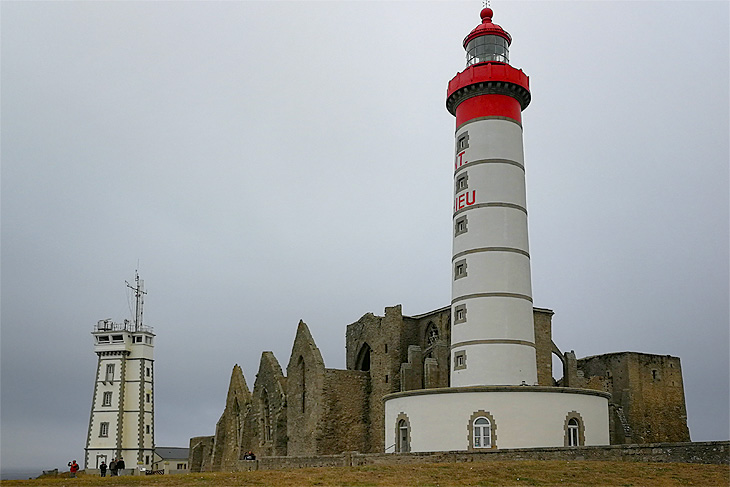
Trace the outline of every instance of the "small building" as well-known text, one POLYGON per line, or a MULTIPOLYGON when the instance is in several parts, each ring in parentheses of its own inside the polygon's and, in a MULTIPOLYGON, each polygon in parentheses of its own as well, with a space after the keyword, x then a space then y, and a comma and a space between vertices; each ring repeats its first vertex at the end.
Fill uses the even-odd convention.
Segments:
POLYGON ((181 447, 157 447, 154 451, 152 469, 156 472, 160 472, 166 475, 171 474, 181 474, 188 473, 188 461, 189 449, 181 447))

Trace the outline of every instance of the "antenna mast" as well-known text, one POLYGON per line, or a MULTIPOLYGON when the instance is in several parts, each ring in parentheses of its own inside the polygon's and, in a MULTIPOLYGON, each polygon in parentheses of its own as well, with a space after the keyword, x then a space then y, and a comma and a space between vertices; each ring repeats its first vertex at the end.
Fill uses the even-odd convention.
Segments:
POLYGON ((135 308, 134 331, 137 332, 143 326, 143 313, 144 295, 147 294, 144 290, 144 281, 139 278, 137 269, 135 272, 135 286, 130 285, 129 282, 125 281, 126 285, 135 292, 135 308))

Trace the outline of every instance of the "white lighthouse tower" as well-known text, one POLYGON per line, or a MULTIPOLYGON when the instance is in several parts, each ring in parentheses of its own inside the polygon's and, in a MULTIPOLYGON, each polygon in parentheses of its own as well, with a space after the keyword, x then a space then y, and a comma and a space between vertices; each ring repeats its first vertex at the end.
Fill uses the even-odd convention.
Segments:
POLYGON ((486 8, 481 12, 482 22, 464 40, 467 69, 453 78, 448 87, 447 108, 456 118, 456 142, 454 170, 455 192, 453 214, 452 357, 451 386, 537 384, 537 378, 528 236, 521 112, 530 102, 528 76, 508 64, 511 36, 499 26, 492 23, 492 9, 486 8))
POLYGON ((463 42, 466 53, 466 68, 448 83, 446 107, 456 118, 456 144, 453 165, 454 175, 450 387, 407 391, 385 396, 385 446, 394 445, 397 452, 455 451, 479 451, 484 449, 600 445, 609 444, 608 394, 598 391, 560 387, 537 386, 537 378, 525 183, 522 112, 530 104, 529 77, 509 64, 510 34, 492 22, 493 12, 489 7, 481 10, 481 23, 468 34, 463 42))
POLYGON ((100 320, 92 332, 94 339, 94 349, 98 359, 85 453, 85 469, 96 469, 102 461, 109 464, 112 459, 124 458, 126 468, 150 467, 153 460, 154 443, 154 334, 152 328, 143 324, 144 284, 137 274, 134 285, 126 284, 135 294, 135 315, 133 323, 125 319, 123 323, 115 323, 110 320, 100 320))

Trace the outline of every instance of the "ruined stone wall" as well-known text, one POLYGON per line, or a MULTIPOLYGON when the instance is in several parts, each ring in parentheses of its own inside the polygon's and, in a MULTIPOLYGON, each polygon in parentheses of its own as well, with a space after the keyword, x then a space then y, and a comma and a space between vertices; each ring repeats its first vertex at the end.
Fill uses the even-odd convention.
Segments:
POLYGON ((407 343, 403 337, 405 328, 400 305, 386 308, 384 317, 378 317, 369 313, 347 327, 346 336, 346 345, 347 369, 369 372, 369 382, 366 388, 368 399, 365 404, 364 416, 366 425, 365 452, 379 452, 384 450, 384 411, 382 396, 400 390, 400 364, 407 360, 407 343))
POLYGON ((326 401, 324 396, 325 378, 325 365, 320 352, 316 345, 306 324, 300 320, 295 338, 287 370, 287 432, 288 439, 287 450, 288 454, 297 456, 314 455, 318 453, 317 439, 321 434, 322 423, 325 414, 324 407, 326 401))
POLYGON ((371 447, 366 442, 367 430, 370 426, 365 413, 365 405, 368 401, 367 393, 370 380, 368 372, 331 369, 326 369, 322 398, 322 419, 317 440, 317 455, 337 454, 348 451, 356 451, 363 452, 371 447))
MULTIPOLYGON (((553 352, 552 331, 552 321, 553 311, 547 309, 533 308, 534 329, 535 335, 536 356, 538 385, 543 386, 555 386, 552 368, 552 356, 553 352)), ((561 370, 556 375, 558 379, 563 375, 561 370)))
POLYGON ((611 444, 633 443, 682 442, 690 440, 687 418, 680 360, 676 357, 629 352, 623 352, 590 357, 578 360, 578 369, 583 381, 582 387, 604 390, 612 394, 611 403, 611 444))
POLYGON ((262 355, 252 395, 250 415, 246 416, 241 451, 251 450, 258 456, 278 456, 287 454, 287 412, 286 379, 278 362, 272 352, 266 351, 262 355))
POLYGON ((188 463, 190 472, 196 472, 211 471, 213 470, 211 461, 212 457, 213 446, 215 438, 214 436, 203 436, 199 437, 191 437, 189 444, 189 454, 188 463))
POLYGON ((240 366, 236 364, 233 369, 229 385, 225 408, 216 426, 211 460, 213 468, 236 464, 241 454, 241 444, 243 437, 245 418, 249 414, 251 406, 251 396, 240 366))

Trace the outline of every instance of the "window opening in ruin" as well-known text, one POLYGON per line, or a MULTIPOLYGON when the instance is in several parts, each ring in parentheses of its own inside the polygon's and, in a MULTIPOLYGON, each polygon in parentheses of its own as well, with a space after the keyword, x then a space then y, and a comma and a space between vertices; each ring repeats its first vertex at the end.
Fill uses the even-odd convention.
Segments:
POLYGON ((564 385, 565 379, 565 372, 564 357, 560 356, 554 351, 552 351, 551 356, 551 373, 553 384, 554 386, 560 384, 564 385))
POLYGON ((386 373, 385 378, 385 383, 388 383, 389 381, 389 377, 386 373))
POLYGON ((303 357, 304 356, 300 356, 298 362, 298 367, 300 370, 300 380, 301 402, 301 410, 304 415, 306 408, 306 388, 305 367, 305 363, 303 357))
POLYGON ((473 444, 474 448, 491 448, 491 425, 489 421, 486 417, 479 417, 474 421, 473 432, 473 444))
POLYGON ((271 426, 270 407, 270 403, 268 397, 268 393, 265 388, 262 393, 262 421, 263 435, 264 441, 271 441, 271 426))
POLYGON ((438 330, 436 326, 433 322, 430 322, 427 327, 426 336, 427 345, 432 346, 439 339, 439 335, 438 330))
POLYGON ((370 371, 370 358, 371 350, 370 346, 366 343, 364 343, 361 348, 356 361, 356 370, 366 371, 370 371))
POLYGON ((579 424, 577 418, 571 418, 568 422, 568 446, 579 446, 579 424))
POLYGON ((387 342, 384 346, 384 352, 387 353, 388 353, 388 347, 387 342))
POLYGON ((653 380, 657 380, 658 376, 658 371, 656 369, 652 369, 651 374, 652 372, 652 378, 653 380))

